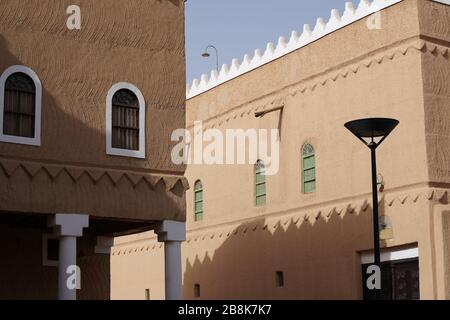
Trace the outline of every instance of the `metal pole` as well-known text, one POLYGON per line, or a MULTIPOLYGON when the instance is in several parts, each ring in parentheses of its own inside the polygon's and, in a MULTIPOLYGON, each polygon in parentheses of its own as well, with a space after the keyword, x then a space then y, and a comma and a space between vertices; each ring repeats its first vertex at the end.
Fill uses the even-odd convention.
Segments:
POLYGON ((215 50, 216 54, 216 69, 218 73, 219 71, 219 56, 218 49, 214 46, 210 46, 215 50))
POLYGON ((219 55, 218 50, 215 46, 211 45, 208 45, 205 50, 206 54, 209 48, 211 48, 215 50, 216 56, 216 69, 218 73, 219 71, 219 55))
MULTIPOLYGON (((377 267, 381 269, 380 247, 379 226, 378 198, 377 181, 376 153, 377 144, 373 142, 369 146, 371 151, 372 173, 372 185, 373 207, 373 219, 374 253, 374 262, 377 267)), ((381 290, 375 289, 376 300, 380 300, 381 290)))

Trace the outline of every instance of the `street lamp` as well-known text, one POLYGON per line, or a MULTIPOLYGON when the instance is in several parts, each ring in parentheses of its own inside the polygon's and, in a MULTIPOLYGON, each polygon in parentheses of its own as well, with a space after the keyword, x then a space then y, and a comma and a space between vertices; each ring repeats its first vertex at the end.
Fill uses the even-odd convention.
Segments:
POLYGON ((208 49, 214 49, 216 54, 216 70, 219 71, 219 58, 218 51, 216 47, 212 45, 208 45, 205 49, 204 53, 202 53, 202 57, 207 58, 211 57, 210 56, 209 52, 208 54, 208 49))
MULTIPOLYGON (((374 248, 374 263, 381 271, 379 222, 378 205, 377 177, 376 158, 376 150, 381 144, 398 125, 399 121, 394 119, 382 118, 371 118, 369 119, 364 119, 352 121, 345 124, 345 127, 367 146, 371 151, 372 177, 373 224, 374 248)), ((380 300, 380 290, 376 290, 376 300, 380 300)))

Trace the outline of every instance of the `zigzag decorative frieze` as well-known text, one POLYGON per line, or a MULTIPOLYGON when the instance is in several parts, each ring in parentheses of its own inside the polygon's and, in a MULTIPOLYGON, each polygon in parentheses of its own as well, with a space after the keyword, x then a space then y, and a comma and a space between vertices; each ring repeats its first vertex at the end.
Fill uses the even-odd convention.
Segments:
MULTIPOLYGON (((275 230, 282 227, 287 229, 290 225, 295 225, 298 227, 303 223, 308 222, 312 224, 321 219, 327 222, 335 215, 342 217, 348 214, 357 214, 369 210, 371 206, 371 199, 365 199, 354 203, 348 203, 343 205, 317 209, 317 211, 312 211, 285 217, 280 217, 268 218, 263 222, 257 222, 243 226, 232 226, 228 231, 224 230, 210 232, 202 235, 196 234, 195 230, 192 231, 193 235, 188 236, 187 242, 189 243, 212 238, 218 236, 219 238, 224 236, 229 237, 233 235, 245 234, 250 231, 254 232, 259 229, 264 230, 275 230)), ((449 192, 445 189, 430 189, 407 194, 382 197, 380 201, 391 207, 396 204, 400 205, 404 205, 409 202, 415 204, 420 200, 433 202, 446 203, 449 199, 449 192)))
MULTIPOLYGON (((268 230, 273 232, 280 228, 286 230, 292 226, 300 227, 304 223, 309 223, 313 225, 321 219, 327 222, 335 215, 342 218, 346 215, 351 214, 359 214, 370 209, 371 205, 371 199, 367 198, 353 203, 346 203, 341 205, 328 207, 293 215, 279 217, 268 218, 264 221, 251 222, 244 225, 235 225, 224 228, 217 228, 211 231, 195 230, 188 231, 188 235, 186 243, 191 244, 201 241, 212 240, 216 238, 228 238, 234 236, 240 236, 261 230, 268 230)), ((449 189, 435 189, 426 189, 418 191, 401 194, 386 195, 380 199, 380 203, 385 203, 388 207, 392 207, 396 204, 401 206, 409 203, 416 204, 420 200, 441 203, 446 203, 450 200, 449 189)), ((126 246, 126 243, 113 249, 112 255, 125 255, 140 251, 144 250, 148 251, 161 249, 162 245, 159 242, 149 246, 148 242, 157 241, 156 237, 146 240, 145 245, 141 244, 137 246, 126 246)))
POLYGON ((200 79, 195 79, 191 85, 187 84, 187 90, 186 95, 188 100, 221 84, 255 69, 305 46, 333 32, 383 9, 402 1, 403 0, 375 0, 371 2, 367 0, 361 0, 356 9, 351 1, 345 4, 345 10, 342 16, 337 8, 332 10, 328 23, 319 17, 314 28, 307 24, 304 25, 301 35, 297 31, 293 31, 288 42, 284 37, 280 37, 276 46, 272 43, 268 43, 264 54, 260 49, 256 49, 252 58, 248 55, 244 56, 242 63, 237 59, 232 60, 231 66, 224 64, 219 73, 217 70, 213 70, 210 75, 203 74, 200 79))
POLYGON ((378 64, 379 65, 385 62, 394 60, 397 56, 405 56, 412 50, 419 51, 423 53, 439 54, 447 58, 449 53, 449 48, 425 41, 415 41, 380 54, 353 65, 347 67, 332 75, 326 75, 322 80, 317 80, 313 83, 309 83, 308 85, 304 85, 300 88, 296 88, 290 91, 291 96, 294 96, 299 93, 305 93, 308 91, 315 91, 319 86, 323 87, 330 83, 336 82, 341 79, 346 79, 351 73, 356 74, 364 69, 368 69, 378 64))
POLYGON ((88 168, 47 164, 32 162, 28 162, 13 160, 0 159, 0 166, 8 178, 12 177, 20 170, 26 173, 31 180, 37 176, 40 172, 44 172, 51 180, 55 180, 64 172, 76 183, 85 175, 91 179, 92 183, 97 184, 103 179, 107 178, 113 185, 117 185, 122 179, 126 179, 133 187, 137 187, 141 183, 145 183, 153 190, 160 188, 164 189, 168 192, 173 190, 178 183, 185 190, 189 189, 188 180, 184 177, 178 176, 137 173, 123 171, 94 168, 88 168))
MULTIPOLYGON (((288 89, 289 95, 294 96, 300 93, 304 94, 309 91, 312 92, 319 88, 338 81, 343 80, 348 78, 350 74, 357 74, 363 70, 368 69, 376 65, 379 65, 388 61, 392 61, 398 57, 405 56, 412 51, 418 51, 424 53, 429 53, 435 55, 439 55, 448 58, 450 48, 427 41, 421 40, 413 40, 399 46, 388 51, 362 61, 348 65, 343 66, 340 70, 333 70, 333 73, 326 73, 321 76, 317 76, 310 79, 302 80, 292 85, 288 89)), ((253 117, 253 113, 279 106, 284 105, 285 98, 279 94, 270 100, 264 97, 264 102, 255 102, 251 104, 254 106, 247 108, 244 112, 241 108, 247 105, 239 106, 204 121, 205 129, 220 127, 222 124, 247 116, 253 117)))

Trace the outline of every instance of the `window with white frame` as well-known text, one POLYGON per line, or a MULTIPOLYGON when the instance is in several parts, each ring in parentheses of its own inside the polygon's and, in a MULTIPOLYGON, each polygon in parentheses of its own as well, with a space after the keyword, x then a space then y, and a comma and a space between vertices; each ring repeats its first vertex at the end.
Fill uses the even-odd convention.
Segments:
POLYGON ((16 65, 10 67, 4 71, 0 78, 0 141, 10 143, 23 144, 39 146, 41 143, 41 115, 42 93, 42 86, 38 76, 33 70, 24 66, 16 65))
POLYGON ((107 154, 111 155, 140 158, 145 158, 145 100, 140 90, 134 85, 127 83, 117 83, 109 91, 107 97, 106 124, 107 154))

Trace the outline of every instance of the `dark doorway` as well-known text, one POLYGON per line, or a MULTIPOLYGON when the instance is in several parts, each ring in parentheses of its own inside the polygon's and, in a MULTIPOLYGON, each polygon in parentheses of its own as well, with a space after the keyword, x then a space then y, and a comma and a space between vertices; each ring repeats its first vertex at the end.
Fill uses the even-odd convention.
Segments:
MULTIPOLYGON (((419 277, 419 262, 417 258, 413 259, 383 262, 381 266, 382 278, 382 287, 381 300, 420 300, 419 277)), ((362 266, 364 300, 375 300, 375 292, 367 289, 366 282, 368 278, 366 271, 370 264, 366 264, 362 266)))

